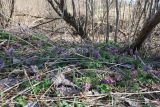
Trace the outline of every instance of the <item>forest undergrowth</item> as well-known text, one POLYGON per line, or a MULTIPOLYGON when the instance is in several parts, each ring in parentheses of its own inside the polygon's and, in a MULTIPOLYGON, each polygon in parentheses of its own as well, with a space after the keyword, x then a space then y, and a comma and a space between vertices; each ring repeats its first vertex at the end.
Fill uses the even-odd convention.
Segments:
POLYGON ((160 68, 154 65, 150 59, 146 57, 143 57, 138 54, 118 53, 122 48, 120 44, 116 44, 111 41, 107 43, 94 44, 75 43, 71 43, 64 41, 52 41, 48 40, 45 36, 41 35, 33 35, 29 37, 28 36, 24 37, 16 36, 4 31, 0 31, 0 103, 1 107, 13 107, 11 106, 20 107, 70 107, 104 107, 113 106, 126 107, 130 106, 135 107, 158 107, 160 104, 160 68))

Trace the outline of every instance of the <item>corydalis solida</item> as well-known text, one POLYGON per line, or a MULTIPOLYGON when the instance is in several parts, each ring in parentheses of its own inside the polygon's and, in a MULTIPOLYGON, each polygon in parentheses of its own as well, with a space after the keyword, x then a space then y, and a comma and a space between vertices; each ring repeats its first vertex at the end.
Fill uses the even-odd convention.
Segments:
POLYGON ((4 62, 1 58, 0 61, 0 71, 4 66, 4 62))

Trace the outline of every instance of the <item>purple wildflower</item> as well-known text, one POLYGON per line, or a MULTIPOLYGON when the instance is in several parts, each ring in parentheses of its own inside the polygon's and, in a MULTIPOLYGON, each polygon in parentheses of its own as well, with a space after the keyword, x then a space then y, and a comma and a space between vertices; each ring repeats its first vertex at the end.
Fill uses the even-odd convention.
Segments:
POLYGON ((99 59, 101 56, 99 50, 95 50, 93 53, 93 57, 97 59, 99 59))
POLYGON ((14 50, 15 49, 19 49, 21 46, 21 44, 17 43, 13 45, 14 50))
POLYGON ((131 73, 132 77, 132 78, 136 78, 138 75, 138 73, 136 69, 133 69, 131 73))
POLYGON ((85 83, 84 87, 83 85, 85 91, 89 91, 91 88, 91 84, 89 83, 85 83))
POLYGON ((113 55, 114 53, 114 55, 118 53, 118 49, 114 48, 111 48, 110 50, 113 55))
POLYGON ((36 74, 38 73, 38 67, 36 66, 31 65, 30 67, 31 69, 31 73, 35 75, 36 74))
POLYGON ((76 62, 76 66, 80 66, 81 65, 80 62, 76 62))
POLYGON ((15 49, 11 47, 11 49, 10 47, 7 51, 6 49, 6 54, 10 57, 12 57, 14 53, 15 49))
POLYGON ((36 80, 39 81, 41 80, 41 76, 37 74, 36 75, 36 80))
POLYGON ((0 71, 4 66, 4 62, 1 58, 0 61, 0 71))
POLYGON ((38 59, 38 57, 37 56, 33 56, 25 59, 25 63, 29 65, 34 64, 38 59))
POLYGON ((69 52, 65 52, 61 54, 61 57, 66 58, 70 56, 70 53, 69 52))
POLYGON ((129 52, 130 55, 133 55, 134 53, 133 49, 130 49, 129 52))
POLYGON ((143 70, 147 72, 152 70, 152 69, 151 65, 144 65, 143 68, 143 70))
POLYGON ((126 52, 125 52, 121 55, 126 56, 129 54, 126 52))
POLYGON ((22 61, 20 59, 14 58, 12 60, 13 65, 14 64, 18 64, 22 61))
POLYGON ((57 53, 57 54, 61 54, 66 51, 65 50, 64 48, 63 48, 56 47, 55 50, 57 53))
POLYGON ((160 71, 156 70, 151 70, 150 73, 151 74, 159 78, 160 76, 160 71))
POLYGON ((99 82, 102 84, 115 84, 116 82, 114 79, 110 78, 106 79, 104 79, 99 82))

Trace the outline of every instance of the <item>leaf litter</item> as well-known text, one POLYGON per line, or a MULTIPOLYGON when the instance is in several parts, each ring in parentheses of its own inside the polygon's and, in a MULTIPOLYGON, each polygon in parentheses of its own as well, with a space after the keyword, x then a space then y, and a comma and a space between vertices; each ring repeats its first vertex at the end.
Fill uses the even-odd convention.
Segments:
POLYGON ((139 107, 143 105, 158 105, 159 100, 160 88, 158 80, 160 71, 156 69, 150 69, 146 72, 142 70, 139 62, 131 56, 125 56, 123 60, 118 52, 118 48, 111 46, 106 47, 101 49, 100 47, 87 45, 82 44, 82 45, 77 44, 73 46, 69 43, 55 44, 50 45, 41 41, 31 40, 27 41, 22 38, 12 42, 8 48, 6 42, 9 40, 5 40, 0 43, 0 50, 4 54, 0 54, 0 74, 5 74, 1 71, 9 71, 8 75, 2 76, 0 75, 0 77, 4 77, 0 81, 0 93, 1 97, 0 104, 5 105, 10 105, 16 102, 16 105, 22 103, 18 101, 28 102, 27 107, 33 106, 34 107, 45 106, 48 101, 51 105, 61 103, 65 100, 69 104, 75 103, 80 104, 84 103, 87 106, 109 106, 113 105, 122 106, 134 106, 139 107), (36 49, 32 46, 38 44, 36 49), (146 90, 145 90, 144 95, 143 93, 144 86, 146 90), (111 71, 114 67, 115 71, 111 71), (43 50, 39 49, 43 47, 43 50), (23 96, 24 98, 19 97, 23 96), (144 96, 140 96, 143 94, 144 96), (146 82, 144 81, 149 80, 146 82))

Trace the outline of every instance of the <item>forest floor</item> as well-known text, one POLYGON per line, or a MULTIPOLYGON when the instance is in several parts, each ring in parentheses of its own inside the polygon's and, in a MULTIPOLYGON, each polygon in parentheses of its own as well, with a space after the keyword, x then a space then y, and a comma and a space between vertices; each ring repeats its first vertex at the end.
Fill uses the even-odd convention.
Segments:
MULTIPOLYGON (((1 107, 70 107, 108 107, 112 106, 121 107, 158 107, 160 104, 160 68, 152 64, 153 62, 147 58, 143 58, 139 55, 129 55, 126 53, 120 54, 119 51, 122 47, 121 46, 110 41, 106 44, 107 43, 93 44, 89 44, 71 43, 64 41, 59 41, 55 42, 48 40, 45 36, 39 35, 33 35, 29 37, 21 37, 15 36, 9 33, 4 31, 0 31, 0 103, 1 107)), ((160 64, 158 61, 157 64, 160 64)))

